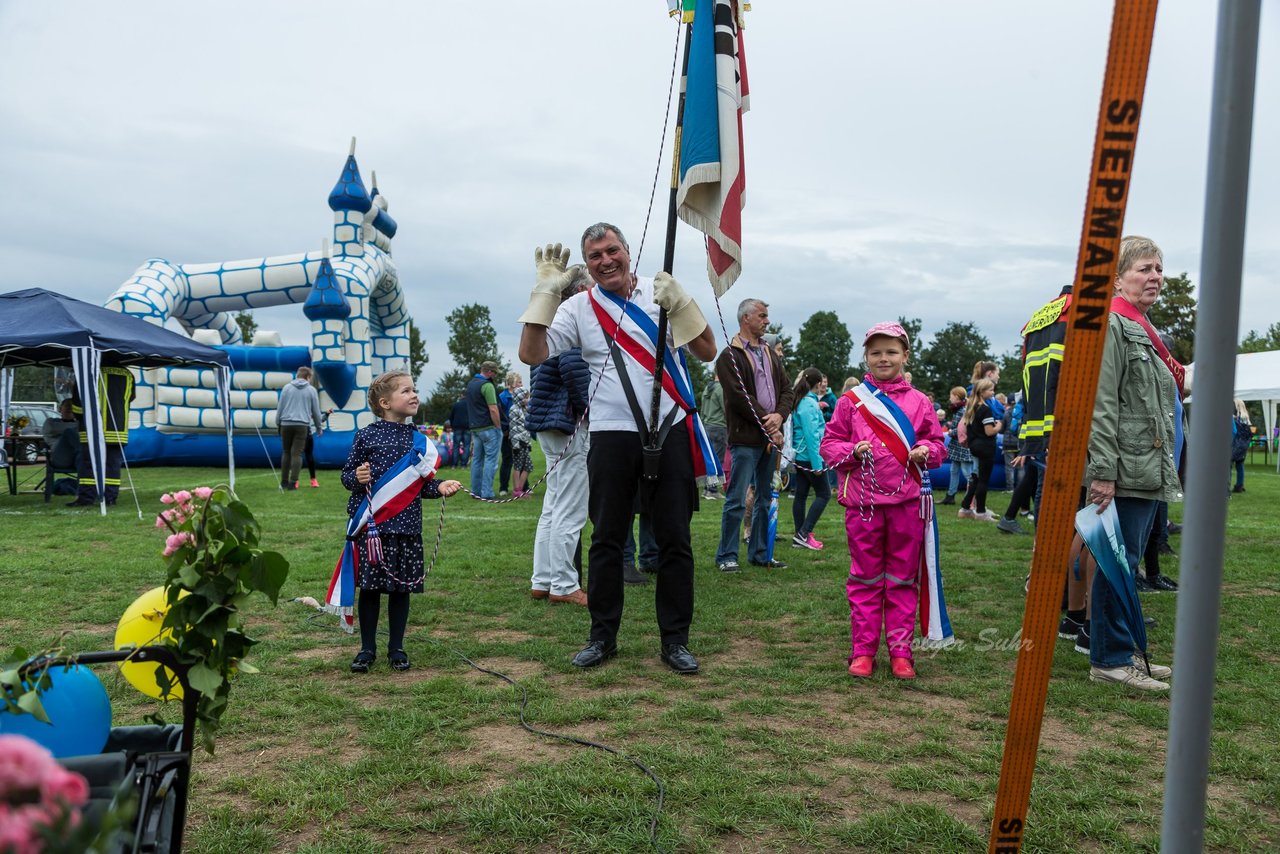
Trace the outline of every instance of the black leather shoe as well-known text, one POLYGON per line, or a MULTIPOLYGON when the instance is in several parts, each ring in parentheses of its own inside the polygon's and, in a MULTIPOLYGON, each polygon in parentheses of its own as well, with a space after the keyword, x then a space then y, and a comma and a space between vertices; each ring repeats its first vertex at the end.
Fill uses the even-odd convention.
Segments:
POLYGON ((368 673, 372 665, 376 659, 376 655, 374 651, 361 649, 358 653, 350 665, 351 672, 356 673, 368 673))
POLYGON ((78 499, 66 504, 67 507, 85 507, 94 506, 95 502, 78 499))
POLYGON ((617 655, 617 648, 616 644, 603 641, 589 641, 583 649, 576 654, 571 661, 572 665, 579 668, 588 668, 598 666, 608 659, 617 655))
POLYGON ((764 562, 751 561, 751 565, 770 569, 787 569, 788 564, 779 560, 773 559, 764 562))
POLYGON ((1176 553, 1168 543, 1160 543, 1157 550, 1158 554, 1174 556, 1176 553))
POLYGON ((699 663, 687 647, 681 644, 669 644, 662 646, 661 659, 674 671, 680 674, 696 674, 699 669, 699 663))
POLYGON ((1152 589, 1156 591, 1175 592, 1179 589, 1176 581, 1163 574, 1160 574, 1152 577, 1148 577, 1147 581, 1152 589))

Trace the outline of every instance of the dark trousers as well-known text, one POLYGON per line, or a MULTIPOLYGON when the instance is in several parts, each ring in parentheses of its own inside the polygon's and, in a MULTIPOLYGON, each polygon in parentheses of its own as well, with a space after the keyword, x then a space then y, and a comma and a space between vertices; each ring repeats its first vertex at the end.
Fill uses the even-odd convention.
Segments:
MULTIPOLYGON (((637 432, 601 431, 592 433, 587 465, 590 488, 589 513, 594 528, 589 552, 588 598, 591 621, 590 639, 614 643, 622 617, 624 587, 622 577, 623 547, 631 524, 636 496, 642 480, 642 453, 640 437, 637 432)), ((662 644, 686 644, 693 613, 694 573, 690 533, 691 516, 696 504, 693 463, 687 430, 682 423, 672 427, 663 445, 658 481, 646 483, 640 499, 646 503, 659 550, 655 589, 656 611, 662 644)))
MULTIPOLYGON (((1008 509, 1004 512, 1004 518, 1008 520, 1015 520, 1019 511, 1024 509, 1030 510, 1032 506, 1032 501, 1038 490, 1039 472, 1038 468, 1028 459, 1023 464, 1024 471, 1021 477, 1016 482, 1008 509)), ((1006 465, 1006 473, 1017 469, 1006 465)))
POLYGON ((304 460, 309 472, 310 479, 316 480, 316 465, 314 455, 314 434, 308 431, 304 448, 304 460))
POLYGON ((793 504, 793 518, 795 535, 802 536, 811 535, 832 494, 825 471, 815 472, 797 468, 795 494, 793 504), (805 510, 809 492, 811 487, 815 495, 814 503, 805 510))
POLYGON ((625 565, 637 566, 646 571, 650 571, 657 563, 659 551, 647 513, 636 513, 639 520, 639 554, 637 559, 636 540, 633 529, 629 527, 623 551, 623 561, 625 565))
POLYGON ((1160 545, 1168 543, 1168 502, 1158 501, 1152 527, 1146 541, 1146 545, 1143 557, 1143 564, 1145 573, 1148 578, 1154 578, 1160 574, 1159 554, 1160 545))
POLYGON ((986 499, 988 488, 994 465, 994 448, 989 454, 970 448, 978 470, 970 480, 962 504, 963 509, 971 509, 976 501, 976 512, 983 514, 986 510, 986 499))
MULTIPOLYGON (((123 458, 123 449, 119 444, 107 443, 105 460, 104 499, 108 505, 115 505, 120 489, 120 475, 123 458)), ((78 488, 77 501, 96 502, 98 498, 94 473, 87 443, 81 443, 79 456, 77 462, 78 488)))
POLYGON ((499 484, 499 491, 506 493, 509 488, 513 462, 513 454, 508 430, 504 429, 500 449, 499 484))
POLYGON ((303 454, 309 430, 308 425, 285 424, 280 427, 282 447, 281 468, 281 477, 282 485, 291 485, 298 479, 302 463, 303 454))
POLYGON ((470 438, 469 431, 465 429, 460 430, 455 427, 454 434, 454 447, 453 464, 457 467, 464 467, 468 465, 469 461, 470 438))

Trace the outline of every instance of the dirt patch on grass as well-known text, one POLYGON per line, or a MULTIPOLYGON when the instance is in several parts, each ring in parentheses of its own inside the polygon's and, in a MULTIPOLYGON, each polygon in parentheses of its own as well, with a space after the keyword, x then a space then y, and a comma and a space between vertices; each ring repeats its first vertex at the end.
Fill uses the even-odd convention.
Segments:
POLYGON ((475 632, 473 636, 477 641, 485 643, 529 643, 544 640, 540 636, 520 631, 502 628, 495 628, 475 632))
POLYGON ((349 653, 350 645, 340 645, 315 647, 289 652, 289 656, 295 659, 305 661, 321 659, 328 659, 334 657, 344 657, 349 653))

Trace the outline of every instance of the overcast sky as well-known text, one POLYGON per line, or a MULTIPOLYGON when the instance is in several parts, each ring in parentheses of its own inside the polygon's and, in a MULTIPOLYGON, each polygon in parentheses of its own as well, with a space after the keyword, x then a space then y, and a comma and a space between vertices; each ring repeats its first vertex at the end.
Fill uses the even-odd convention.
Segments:
MULTIPOLYGON (((444 315, 464 302, 489 304, 505 358, 516 361, 517 323, 532 282, 532 248, 546 241, 576 244, 584 226, 601 219, 616 222, 638 250, 658 158, 676 31, 661 0, 457 3, 224 2, 211 4, 0 1, 0 292, 38 285, 100 304, 149 257, 204 263, 317 249, 333 222, 326 202, 354 134, 365 183, 374 169, 400 228, 392 248, 413 316, 423 330, 431 357, 420 384, 427 391, 451 364, 444 315)), ((834 309, 856 336, 877 320, 922 317, 926 338, 951 320, 977 322, 998 353, 1014 345, 1023 320, 1073 275, 1110 22, 1107 1, 874 3, 857 0, 757 0, 746 33, 753 110, 746 117, 745 271, 722 305, 730 326, 737 300, 760 297, 792 336, 813 311, 834 309)), ((1152 236, 1164 248, 1166 271, 1199 277, 1216 4, 1198 0, 1165 0, 1160 7, 1125 231, 1152 236)), ((1280 7, 1266 2, 1262 17, 1241 334, 1280 320, 1280 7)), ((699 235, 681 223, 675 272, 718 327, 699 235)), ((259 325, 304 345, 309 329, 299 306, 258 311, 259 325)), ((666 191, 661 187, 639 268, 649 276, 660 266, 666 191)), ((671 148, 669 136, 660 173, 665 184, 671 148)))

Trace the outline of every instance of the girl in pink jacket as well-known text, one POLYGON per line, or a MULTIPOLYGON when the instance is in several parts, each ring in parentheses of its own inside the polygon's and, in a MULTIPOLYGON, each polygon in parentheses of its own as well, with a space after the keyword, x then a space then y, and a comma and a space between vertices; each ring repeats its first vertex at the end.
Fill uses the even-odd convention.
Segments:
POLYGON ((846 586, 851 615, 852 650, 849 671, 855 677, 868 678, 873 672, 883 626, 895 678, 915 679, 912 655, 914 623, 918 607, 922 551, 928 519, 932 518, 931 495, 921 492, 922 479, 943 460, 942 431, 930 400, 902 376, 909 354, 909 339, 901 324, 886 322, 874 325, 864 336, 864 359, 869 369, 864 382, 842 395, 820 445, 821 456, 837 473, 837 499, 845 508, 851 567, 846 586))

